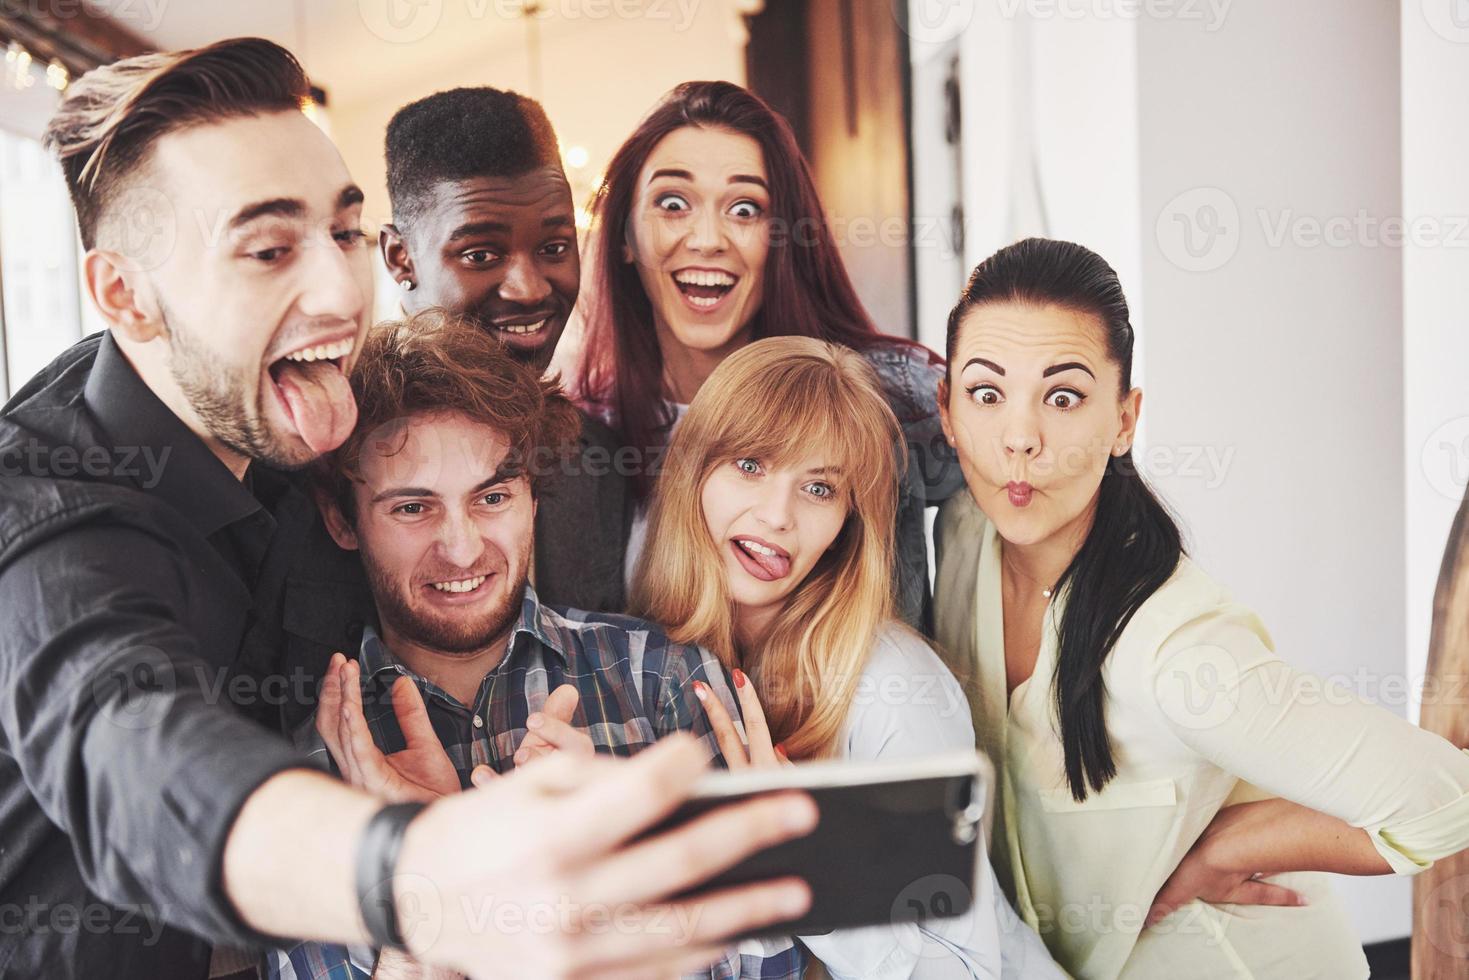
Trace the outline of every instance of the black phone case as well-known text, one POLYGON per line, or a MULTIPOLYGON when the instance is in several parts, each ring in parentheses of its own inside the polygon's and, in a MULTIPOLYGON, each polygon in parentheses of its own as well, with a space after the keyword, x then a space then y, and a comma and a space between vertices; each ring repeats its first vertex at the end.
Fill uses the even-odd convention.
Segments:
MULTIPOLYGON (((983 804, 978 777, 966 774, 868 784, 805 789, 819 807, 819 824, 812 834, 760 852, 698 887, 696 893, 792 875, 806 880, 812 891, 812 906, 801 919, 760 931, 760 935, 814 935, 837 929, 961 915, 972 906, 983 804)), ((651 833, 658 833, 743 797, 692 799, 651 833)))

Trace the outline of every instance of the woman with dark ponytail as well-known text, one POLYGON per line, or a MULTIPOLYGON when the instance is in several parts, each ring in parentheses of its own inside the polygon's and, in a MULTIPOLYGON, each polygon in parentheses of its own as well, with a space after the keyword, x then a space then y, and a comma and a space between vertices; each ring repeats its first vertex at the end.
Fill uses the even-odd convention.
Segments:
POLYGON ((1446 741, 1290 668, 1275 656, 1265 626, 1185 556, 1179 527, 1133 465, 1132 448, 1143 396, 1131 381, 1134 335, 1118 277, 1101 257, 1072 243, 1031 238, 1003 249, 976 267, 947 324, 948 370, 939 395, 945 435, 956 449, 970 493, 949 500, 938 519, 935 634, 968 689, 978 744, 997 765, 1000 804, 991 855, 1001 885, 1062 966, 1078 978, 1363 978, 1369 974, 1358 939, 1319 871, 1355 874, 1413 873, 1469 845, 1469 759, 1446 741))

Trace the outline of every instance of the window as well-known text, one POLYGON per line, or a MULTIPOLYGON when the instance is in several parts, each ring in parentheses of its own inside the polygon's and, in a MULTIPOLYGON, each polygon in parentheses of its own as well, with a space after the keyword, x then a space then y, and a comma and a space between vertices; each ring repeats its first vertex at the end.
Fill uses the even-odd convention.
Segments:
POLYGON ((80 291, 77 236, 74 217, 58 163, 35 140, 0 130, 0 323, 3 327, 3 364, 0 373, 0 399, 7 399, 12 392, 84 334, 80 291))

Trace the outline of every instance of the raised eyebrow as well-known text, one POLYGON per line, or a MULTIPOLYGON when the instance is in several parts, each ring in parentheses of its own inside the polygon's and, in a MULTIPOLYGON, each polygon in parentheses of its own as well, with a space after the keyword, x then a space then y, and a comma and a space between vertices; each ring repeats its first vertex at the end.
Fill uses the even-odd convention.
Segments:
MULTIPOLYGON (((692 181, 694 176, 690 171, 674 168, 662 168, 653 172, 649 178, 649 183, 662 177, 692 181)), ((737 174, 729 176, 727 184, 748 183, 756 185, 768 192, 769 188, 765 179, 757 175, 749 174, 737 174)))
POLYGON ((354 184, 350 184, 343 188, 338 196, 337 205, 337 210, 344 210, 363 203, 365 199, 364 193, 360 187, 354 184))
POLYGON ((1046 378, 1065 371, 1075 369, 1083 371, 1095 380, 1095 375, 1093 371, 1083 363, 1074 361, 1055 364, 1045 369, 1042 373, 1042 377, 1046 378))
POLYGON ((652 173, 649 178, 648 183, 651 183, 661 178, 665 178, 680 179, 688 181, 692 181, 693 177, 692 173, 686 170, 674 168, 660 168, 652 173))
POLYGON ((977 364, 986 368, 1003 377, 1006 373, 1005 369, 998 364, 985 358, 975 357, 970 359, 965 363, 964 368, 977 364))

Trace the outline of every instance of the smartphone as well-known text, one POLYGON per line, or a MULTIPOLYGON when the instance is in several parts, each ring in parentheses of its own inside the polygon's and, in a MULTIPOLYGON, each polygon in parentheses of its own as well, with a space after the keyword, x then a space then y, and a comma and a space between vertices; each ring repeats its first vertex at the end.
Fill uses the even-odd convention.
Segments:
POLYGON ((987 824, 986 813, 994 772, 986 757, 975 751, 961 751, 928 757, 868 762, 824 761, 779 768, 712 772, 699 783, 694 795, 650 833, 662 832, 726 804, 773 792, 793 789, 808 792, 820 811, 818 826, 810 835, 759 852, 698 887, 699 892, 791 875, 805 880, 812 890, 812 905, 802 918, 762 930, 758 935, 815 935, 838 929, 963 915, 972 905, 987 824))

